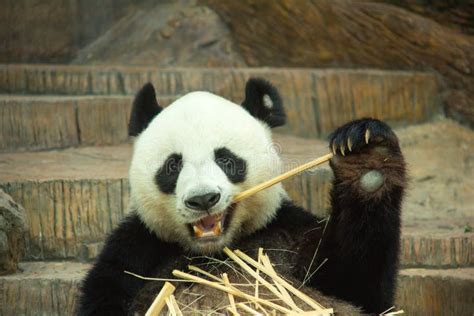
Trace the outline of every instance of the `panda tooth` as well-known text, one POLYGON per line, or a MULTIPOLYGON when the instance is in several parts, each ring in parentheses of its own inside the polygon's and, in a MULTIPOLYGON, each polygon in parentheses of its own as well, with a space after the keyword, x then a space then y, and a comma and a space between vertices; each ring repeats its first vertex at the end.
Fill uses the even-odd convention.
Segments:
POLYGON ((222 226, 221 221, 218 221, 214 228, 214 230, 213 230, 215 235, 220 235, 222 231, 222 226))
POLYGON ((224 214, 222 213, 214 215, 215 224, 213 225, 212 229, 208 230, 203 227, 204 223, 203 225, 202 219, 192 224, 193 231, 196 238, 209 237, 213 237, 220 236, 223 232, 224 214))
POLYGON ((198 227, 196 226, 198 225, 192 225, 195 236, 199 238, 202 237, 204 232, 198 227))

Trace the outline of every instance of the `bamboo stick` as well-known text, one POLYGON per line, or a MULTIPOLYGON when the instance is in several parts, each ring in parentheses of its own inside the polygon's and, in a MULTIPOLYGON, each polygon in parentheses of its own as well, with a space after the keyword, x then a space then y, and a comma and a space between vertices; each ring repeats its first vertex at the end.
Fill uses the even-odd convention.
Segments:
POLYGON ((330 160, 334 154, 330 153, 316 159, 299 166, 280 175, 264 182, 245 191, 241 192, 234 196, 233 203, 239 202, 249 197, 254 194, 278 183, 288 178, 296 175, 308 169, 310 169, 330 160))
MULTIPOLYGON (((289 306, 291 306, 291 302, 288 301, 286 297, 279 292, 277 288, 276 288, 262 277, 258 274, 251 268, 240 258, 233 252, 228 248, 226 246, 223 251, 234 261, 239 265, 248 273, 253 277, 259 280, 259 282, 267 288, 275 295, 289 306)), ((267 275, 271 276, 270 274, 266 273, 267 275)))
POLYGON ((402 310, 397 310, 399 311, 390 312, 384 315, 390 316, 395 315, 404 314, 404 311, 402 310))
POLYGON ((169 297, 165 300, 168 310, 169 314, 172 316, 177 316, 177 314, 172 303, 170 299, 170 297, 169 297))
POLYGON ((191 271, 197 272, 202 274, 220 283, 224 282, 221 279, 214 275, 206 271, 201 269, 198 267, 192 265, 188 265, 188 269, 191 271))
POLYGON ((162 309, 166 303, 166 299, 174 292, 175 288, 171 283, 167 282, 166 281, 163 287, 145 314, 145 316, 158 316, 162 309))
MULTIPOLYGON (((239 315, 237 311, 234 297, 231 293, 227 293, 228 295, 229 302, 233 311, 233 314, 239 315)), ((226 272, 222 274, 222 279, 225 285, 226 286, 230 288, 231 288, 231 286, 226 272)))
POLYGON ((248 313, 250 313, 252 315, 259 316, 263 316, 262 314, 251 308, 243 303, 239 303, 236 305, 248 313))
POLYGON ((210 281, 190 274, 177 270, 173 270, 172 274, 177 277, 193 281, 197 283, 203 284, 234 295, 248 300, 253 302, 257 301, 257 302, 284 313, 290 313, 291 310, 267 300, 259 298, 255 298, 253 295, 249 295, 234 288, 230 288, 220 284, 216 282, 210 281))
POLYGON ((330 316, 334 314, 334 310, 331 308, 327 308, 329 309, 325 309, 317 311, 311 311, 297 312, 293 312, 286 315, 287 316, 330 316))
MULTIPOLYGON (((244 253, 239 250, 235 250, 235 254, 242 259, 256 268, 259 268, 263 272, 271 277, 273 275, 273 280, 279 283, 285 287, 289 291, 309 305, 313 308, 317 310, 321 310, 326 309, 318 303, 302 292, 295 288, 290 284, 286 281, 277 275, 274 275, 267 268, 260 264, 250 257, 244 253)), ((226 251, 232 252, 227 247, 224 250, 225 253, 226 251)))
MULTIPOLYGON (((303 312, 303 310, 297 306, 287 291, 280 283, 276 282, 275 282, 278 289, 281 293, 286 299, 286 300, 293 309, 299 312, 303 312)), ((273 279, 278 275, 277 274, 272 265, 270 261, 268 256, 265 254, 266 255, 262 255, 261 262, 269 271, 273 273, 273 274, 269 276, 273 279)))
MULTIPOLYGON (((255 288, 254 295, 255 297, 259 297, 259 284, 258 279, 255 279, 255 288)), ((263 248, 260 247, 258 250, 258 262, 261 263, 261 257, 263 254, 263 248)), ((256 273, 259 274, 259 270, 257 268, 256 273)), ((258 307, 256 306, 255 306, 256 308, 258 307)))
POLYGON ((172 295, 174 294, 170 295, 169 300, 170 300, 172 305, 173 305, 175 312, 177 316, 183 316, 183 314, 179 307, 179 306, 174 295, 172 295))

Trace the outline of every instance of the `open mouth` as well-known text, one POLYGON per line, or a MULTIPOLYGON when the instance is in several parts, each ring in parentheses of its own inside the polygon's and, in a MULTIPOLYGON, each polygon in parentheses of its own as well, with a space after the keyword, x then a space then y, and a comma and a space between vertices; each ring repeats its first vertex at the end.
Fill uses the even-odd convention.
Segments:
POLYGON ((230 205, 227 209, 220 213, 216 214, 209 215, 200 219, 197 221, 188 225, 190 226, 192 235, 197 239, 204 240, 202 241, 208 240, 217 239, 223 235, 232 215, 232 210, 234 209, 234 205, 230 205))
POLYGON ((207 216, 191 224, 194 233, 194 237, 198 238, 213 237, 218 237, 223 233, 224 229, 224 224, 225 216, 224 212, 219 214, 215 214, 207 216))

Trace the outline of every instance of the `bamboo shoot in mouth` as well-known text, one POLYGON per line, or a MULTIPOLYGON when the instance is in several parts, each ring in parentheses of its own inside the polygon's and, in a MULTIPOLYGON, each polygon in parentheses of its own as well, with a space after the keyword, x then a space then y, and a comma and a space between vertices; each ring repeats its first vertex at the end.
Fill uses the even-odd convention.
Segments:
POLYGON ((273 178, 242 192, 241 192, 234 196, 233 203, 239 202, 257 193, 289 178, 299 174, 309 169, 311 169, 330 160, 334 154, 330 153, 325 155, 299 166, 273 178))

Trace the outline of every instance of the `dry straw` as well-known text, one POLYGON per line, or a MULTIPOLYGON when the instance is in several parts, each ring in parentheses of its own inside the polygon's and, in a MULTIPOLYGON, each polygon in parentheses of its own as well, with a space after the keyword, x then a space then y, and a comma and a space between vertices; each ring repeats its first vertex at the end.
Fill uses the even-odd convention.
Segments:
MULTIPOLYGON (((186 281, 208 286, 222 292, 228 297, 229 303, 226 309, 230 314, 237 315, 243 314, 250 315, 271 315, 275 313, 291 315, 329 315, 333 314, 333 309, 324 307, 277 275, 268 256, 260 248, 258 262, 239 250, 233 251, 226 247, 224 251, 233 262, 249 275, 255 279, 255 283, 268 289, 275 297, 259 297, 259 291, 255 290, 255 295, 251 295, 240 289, 235 283, 231 283, 225 272, 220 277, 194 266, 188 266, 189 270, 204 276, 203 277, 177 270, 172 271, 177 281, 186 281), (298 306, 295 302, 294 297, 299 298, 305 306, 298 306)), ((167 281, 148 310, 145 316, 157 316, 167 305, 168 315, 179 316, 183 314, 173 294, 175 287, 167 281)), ((145 278, 151 281, 155 278, 145 278)), ((127 272, 138 277, 143 277, 127 272)))
MULTIPOLYGON (((242 284, 231 283, 226 272, 218 276, 194 266, 188 266, 189 270, 207 277, 205 278, 175 269, 172 273, 177 279, 170 279, 173 281, 194 283, 210 287, 222 292, 223 297, 228 296, 229 305, 221 307, 232 315, 273 315, 277 314, 319 316, 333 315, 333 308, 323 306, 290 284, 277 274, 268 256, 259 248, 258 259, 254 260, 240 250, 231 250, 225 247, 224 251, 234 263, 249 275, 255 278, 255 282, 244 285, 263 286, 273 293, 273 297, 259 297, 259 291, 255 290, 255 295, 250 295, 239 288, 242 284), (297 298, 299 303, 295 303, 297 298)), ((182 316, 183 314, 173 293, 176 289, 170 282, 166 281, 163 287, 147 311, 145 316, 156 316, 160 314, 165 306, 167 306, 167 314, 173 316, 182 316)), ((387 316, 403 314, 403 310, 393 311, 394 307, 392 307, 381 314, 387 316)), ((127 273, 143 279, 163 281, 159 278, 147 278, 128 272, 127 273)), ((194 309, 191 313, 198 314, 198 310, 194 309)), ((190 308, 189 304, 184 308, 190 308)))

